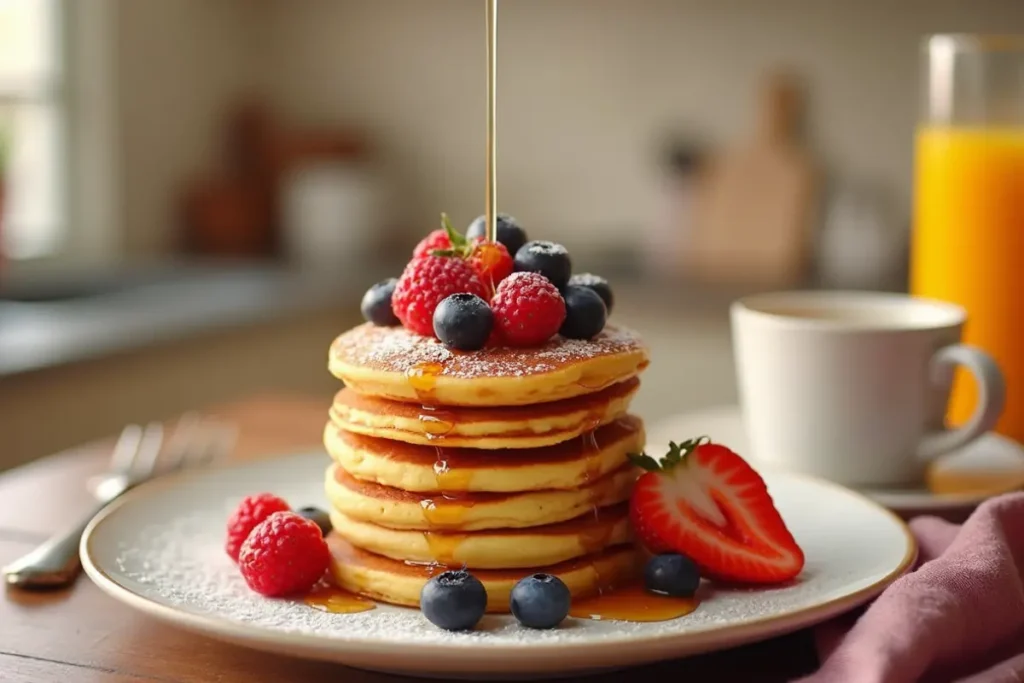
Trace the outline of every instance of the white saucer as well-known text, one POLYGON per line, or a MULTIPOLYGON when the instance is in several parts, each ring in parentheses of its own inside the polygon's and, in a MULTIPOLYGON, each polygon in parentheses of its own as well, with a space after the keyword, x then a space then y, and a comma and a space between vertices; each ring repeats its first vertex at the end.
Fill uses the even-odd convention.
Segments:
MULTIPOLYGON (((989 433, 960 450, 938 460, 929 475, 934 481, 942 481, 966 475, 987 480, 989 485, 973 491, 956 493, 952 492, 935 493, 924 486, 898 489, 865 488, 858 491, 896 512, 939 513, 975 506, 990 497, 1016 488, 1024 482, 1024 447, 1012 440, 994 433, 989 433)), ((678 441, 696 436, 705 435, 732 448, 756 466, 749 453, 749 447, 738 406, 725 406, 683 414, 666 419, 648 428, 648 450, 659 455, 669 441, 678 441)))
POLYGON ((262 650, 342 663, 355 667, 418 676, 479 679, 555 677, 671 659, 763 639, 815 624, 870 600, 912 565, 917 549, 906 525, 890 512, 854 492, 818 480, 783 474, 765 477, 772 495, 806 557, 805 571, 791 584, 767 589, 708 589, 695 613, 671 621, 651 623, 567 619, 559 628, 547 631, 526 630, 508 616, 487 616, 473 633, 447 633, 431 625, 418 610, 383 606, 359 614, 331 614, 315 611, 299 601, 265 599, 249 591, 223 549, 225 519, 240 497, 257 491, 275 491, 296 506, 324 504, 322 482, 328 455, 319 452, 168 477, 140 486, 93 519, 82 539, 81 554, 86 571, 100 588, 118 600, 163 621, 217 638, 262 650))

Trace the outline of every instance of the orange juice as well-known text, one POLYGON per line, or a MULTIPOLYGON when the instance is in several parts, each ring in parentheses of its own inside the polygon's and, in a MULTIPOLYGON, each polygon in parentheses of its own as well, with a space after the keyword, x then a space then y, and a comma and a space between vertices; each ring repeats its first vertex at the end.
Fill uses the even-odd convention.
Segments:
MULTIPOLYGON (((916 142, 914 220, 910 281, 911 294, 954 302, 969 311, 964 340, 993 354, 1004 373, 1007 387, 1006 406, 996 431, 1024 443, 1024 127, 1006 129, 925 127, 918 131, 916 142)), ((975 384, 966 372, 957 373, 949 413, 950 423, 961 424, 973 413, 977 401, 975 384)))

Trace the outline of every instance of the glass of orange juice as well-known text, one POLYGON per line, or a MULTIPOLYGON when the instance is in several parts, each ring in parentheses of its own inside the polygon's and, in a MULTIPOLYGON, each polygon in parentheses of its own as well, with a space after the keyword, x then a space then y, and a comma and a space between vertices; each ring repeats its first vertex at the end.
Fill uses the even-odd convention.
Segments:
MULTIPOLYGON (((1024 443, 1024 36, 935 35, 924 41, 924 112, 916 134, 914 208, 909 286, 912 294, 949 301, 963 306, 969 313, 964 340, 989 352, 1001 366, 1006 380, 1006 408, 995 430, 1024 443)), ((976 387, 968 374, 962 372, 955 379, 948 421, 962 424, 973 411, 977 401, 976 387)))

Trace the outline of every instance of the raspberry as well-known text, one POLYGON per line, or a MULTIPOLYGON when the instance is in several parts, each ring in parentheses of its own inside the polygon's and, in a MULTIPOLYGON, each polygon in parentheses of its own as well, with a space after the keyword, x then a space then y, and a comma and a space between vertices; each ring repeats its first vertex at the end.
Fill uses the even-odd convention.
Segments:
POLYGON ((239 557, 239 565, 243 578, 251 589, 265 596, 281 596, 308 591, 322 578, 329 565, 330 553, 319 526, 314 522, 292 512, 276 512, 259 524, 248 537, 242 547, 239 557))
POLYGON ((488 242, 480 240, 476 242, 468 257, 467 261, 478 275, 481 281, 493 291, 496 286, 514 271, 514 262, 506 247, 499 242, 488 242))
POLYGON ((429 255, 436 250, 448 250, 452 249, 452 243, 446 230, 444 228, 435 230, 430 233, 419 242, 414 249, 413 254, 414 259, 429 255))
POLYGON ((289 505, 282 499, 270 493, 261 494, 248 496, 241 501, 229 518, 227 526, 227 532, 226 551, 231 558, 237 562, 242 545, 253 529, 273 513, 290 510, 289 505))
POLYGON ((427 255, 409 262, 396 285, 392 300, 393 311, 406 328, 421 335, 434 337, 433 314, 438 304, 449 295, 460 293, 475 294, 486 300, 489 293, 467 261, 457 257, 427 255))
POLYGON ((500 330, 504 342, 514 346, 528 346, 541 344, 556 334, 567 316, 565 303, 557 288, 539 273, 527 272, 515 272, 499 284, 491 304, 495 317, 495 327, 500 330))

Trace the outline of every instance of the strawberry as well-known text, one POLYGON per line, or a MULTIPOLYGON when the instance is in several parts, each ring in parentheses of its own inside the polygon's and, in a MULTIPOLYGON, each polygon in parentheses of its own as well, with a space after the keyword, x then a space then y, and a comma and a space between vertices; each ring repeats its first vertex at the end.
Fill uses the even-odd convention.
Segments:
POLYGON ((677 552, 692 558, 706 577, 723 581, 757 584, 780 583, 796 577, 804 567, 804 555, 775 507, 762 478, 737 453, 702 437, 671 445, 667 454, 660 462, 643 453, 629 456, 635 465, 645 470, 636 483, 630 504, 630 517, 637 536, 652 553, 677 552))

